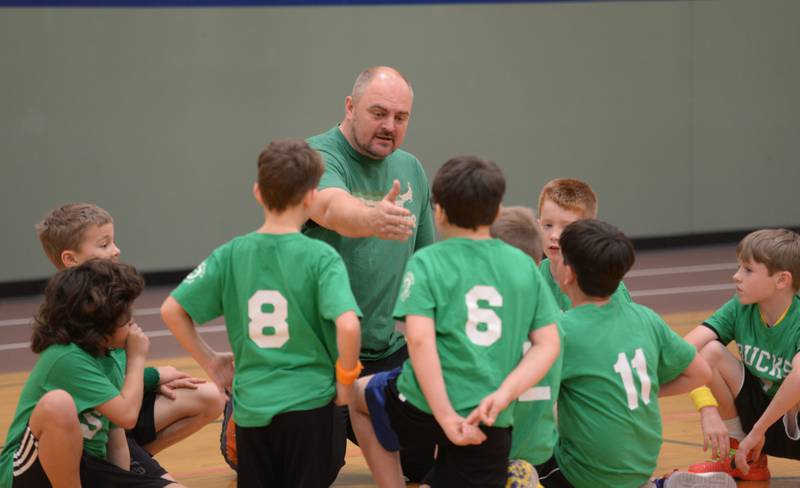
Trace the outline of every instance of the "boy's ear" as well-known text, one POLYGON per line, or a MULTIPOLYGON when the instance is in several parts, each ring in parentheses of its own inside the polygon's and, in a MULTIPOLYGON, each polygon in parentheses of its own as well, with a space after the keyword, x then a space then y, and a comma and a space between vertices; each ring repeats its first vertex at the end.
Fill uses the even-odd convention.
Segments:
POLYGON ((60 256, 61 261, 65 268, 73 267, 79 264, 77 257, 77 253, 72 250, 63 250, 60 256))
POLYGON ((303 198, 302 203, 304 209, 308 209, 312 206, 313 202, 317 195, 318 191, 315 187, 306 193, 303 198))
POLYGON ((264 204, 258 183, 257 182, 253 184, 252 192, 253 196, 258 203, 263 206, 264 206, 264 204))
POLYGON ((438 205, 434 205, 434 217, 436 222, 439 223, 446 223, 448 222, 446 214, 444 210, 441 206, 441 205, 436 204, 438 205))
POLYGON ((777 287, 781 289, 786 288, 791 288, 793 283, 793 277, 790 271, 785 270, 777 272, 777 278, 776 283, 777 287))

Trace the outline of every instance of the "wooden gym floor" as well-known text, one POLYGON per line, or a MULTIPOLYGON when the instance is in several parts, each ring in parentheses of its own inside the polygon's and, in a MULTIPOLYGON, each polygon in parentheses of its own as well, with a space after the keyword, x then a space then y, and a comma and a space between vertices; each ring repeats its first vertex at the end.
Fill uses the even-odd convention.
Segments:
MULTIPOLYGON (((735 270, 735 246, 724 245, 638 253, 636 265, 624 280, 635 300, 658 311, 678 334, 684 335, 733 295, 731 276, 735 270)), ((4 442, 21 387, 36 358, 27 347, 30 331, 30 322, 41 298, 0 300, 0 442, 4 442)), ((232 488, 236 486, 235 475, 227 466, 219 453, 220 422, 216 421, 185 441, 159 454, 157 460, 181 482, 191 488, 232 488)), ((660 399, 664 441, 655 475, 665 474, 676 468, 685 469, 689 464, 706 459, 702 449, 699 416, 686 395, 660 399)), ((136 314, 137 320, 151 338, 150 365, 170 364, 197 376, 204 377, 204 373, 180 348, 160 321, 158 307, 171 288, 149 288, 137 303, 136 314)), ((739 482, 740 487, 753 488, 772 487, 779 488, 800 487, 800 462, 770 458, 772 482, 739 482)), ((358 448, 348 444, 347 462, 335 484, 340 487, 363 488, 374 486, 370 473, 358 448)), ((200 328, 207 341, 219 350, 227 350, 223 323, 220 319, 200 328)))

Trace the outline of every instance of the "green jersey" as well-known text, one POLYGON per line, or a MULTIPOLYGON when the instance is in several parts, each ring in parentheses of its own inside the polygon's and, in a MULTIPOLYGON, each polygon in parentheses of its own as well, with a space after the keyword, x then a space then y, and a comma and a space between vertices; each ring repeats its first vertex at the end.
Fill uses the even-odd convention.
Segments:
POLYGON ((382 200, 391 188, 395 179, 400 181, 401 191, 396 200, 397 204, 411 211, 416 226, 411 237, 404 241, 389 241, 376 238, 348 238, 310 222, 304 231, 308 236, 328 242, 340 253, 345 263, 357 302, 363 311, 361 357, 366 360, 377 360, 392 354, 403 346, 404 338, 395 328, 392 312, 407 261, 414 251, 433 242, 434 234, 432 222, 428 181, 422 165, 413 155, 398 149, 383 160, 374 160, 361 155, 350 146, 337 126, 325 133, 308 139, 308 143, 321 154, 327 165, 318 189, 341 188, 370 206, 382 200))
POLYGON ((706 325, 716 332, 721 342, 727 345, 732 339, 736 341, 740 356, 747 370, 761 381, 765 393, 772 398, 785 378, 791 372, 793 359, 800 350, 800 298, 795 296, 784 318, 773 327, 769 327, 762 321, 758 304, 742 305, 736 296, 730 300, 705 321, 706 325))
POLYGON ((0 486, 11 487, 13 474, 13 454, 19 448, 21 440, 32 413, 37 404, 46 393, 55 390, 65 390, 71 395, 75 404, 84 439, 83 446, 90 454, 102 459, 106 459, 109 425, 109 419, 98 412, 94 408, 119 395, 124 376, 123 368, 114 355, 92 356, 75 344, 65 345, 51 345, 41 353, 33 369, 26 380, 21 392, 17 408, 9 429, 5 445, 0 456, 0 486))
POLYGON ((695 349, 669 328, 655 312, 643 306, 623 300, 613 299, 604 305, 585 304, 565 312, 559 324, 564 335, 562 376, 558 404, 559 441, 555 449, 555 456, 564 476, 575 486, 590 486, 600 488, 637 488, 645 484, 655 468, 662 440, 658 395, 660 386, 678 377, 692 361, 696 353, 695 349))
MULTIPOLYGON (((395 316, 419 315, 434 319, 436 334, 436 344, 447 392, 453 408, 462 416, 469 414, 483 398, 497 389, 509 373, 518 365, 523 353, 523 346, 534 329, 554 323, 558 316, 558 311, 532 259, 521 251, 497 239, 480 240, 452 238, 418 251, 409 262, 395 310, 395 316)), ((412 405, 428 413, 432 412, 420 388, 411 363, 407 359, 397 382, 397 388, 412 405)), ((496 419, 495 426, 503 427, 513 425, 511 408, 503 411, 496 419)))
POLYGON ((236 238, 218 248, 171 293, 196 323, 203 324, 224 314, 228 338, 234 355, 236 371, 233 384, 234 420, 243 427, 267 426, 274 416, 285 412, 315 409, 329 403, 335 395, 335 362, 338 356, 334 321, 347 310, 360 313, 350 290, 347 274, 340 257, 330 246, 297 233, 275 235, 255 232, 236 238))
MULTIPOLYGON (((552 457, 558 437, 555 410, 555 405, 561 379, 562 357, 561 354, 543 379, 528 393, 520 397, 515 407, 511 454, 511 459, 523 459, 534 465, 542 464, 552 457)), ((571 308, 571 300, 559 288, 551 273, 549 259, 545 259, 539 267, 544 280, 562 312, 571 308)), ((612 297, 617 300, 632 301, 629 292, 621 282, 612 297)))

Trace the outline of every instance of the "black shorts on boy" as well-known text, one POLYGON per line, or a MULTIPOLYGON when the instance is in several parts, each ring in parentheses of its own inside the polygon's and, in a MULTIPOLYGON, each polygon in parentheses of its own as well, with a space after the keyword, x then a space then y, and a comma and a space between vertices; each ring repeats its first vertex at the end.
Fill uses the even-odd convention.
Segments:
POLYGON ((487 438, 481 445, 456 446, 447 437, 433 416, 415 407, 403 399, 396 386, 396 380, 400 373, 400 367, 393 370, 375 374, 368 384, 365 393, 372 424, 379 442, 387 451, 394 451, 429 446, 433 443, 439 446, 432 483, 433 488, 448 487, 473 487, 477 488, 504 487, 506 482, 508 457, 511 445, 511 428, 480 426, 487 438))
MULTIPOLYGON (((162 488, 175 482, 156 476, 139 474, 134 472, 125 470, 110 462, 96 457, 84 450, 81 458, 79 471, 82 486, 89 487, 140 488, 162 488)), ((40 463, 37 450, 38 442, 27 427, 19 448, 14 455, 14 476, 11 488, 51 488, 51 484, 40 463)))
POLYGON ((238 486, 253 488, 326 488, 332 485, 335 480, 335 470, 331 469, 335 462, 334 447, 341 438, 342 432, 334 428, 337 408, 331 403, 322 407, 310 410, 286 412, 273 417, 269 425, 262 427, 243 427, 236 424, 236 443, 238 458, 238 486))
POLYGON ((155 460, 153 456, 142 447, 156 439, 157 434, 154 417, 155 402, 156 396, 156 392, 146 392, 143 397, 142 404, 137 422, 133 429, 126 431, 131 460, 131 471, 141 474, 146 474, 151 476, 160 477, 168 472, 155 460))
MULTIPOLYGON (((768 428, 765 434, 765 443, 761 453, 784 458, 800 459, 800 428, 798 424, 797 411, 793 409, 788 412, 778 421, 768 428)), ((742 364, 743 374, 743 384, 735 400, 735 404, 744 432, 750 432, 754 425, 763 414, 772 400, 764 391, 761 381, 753 375, 742 364)))

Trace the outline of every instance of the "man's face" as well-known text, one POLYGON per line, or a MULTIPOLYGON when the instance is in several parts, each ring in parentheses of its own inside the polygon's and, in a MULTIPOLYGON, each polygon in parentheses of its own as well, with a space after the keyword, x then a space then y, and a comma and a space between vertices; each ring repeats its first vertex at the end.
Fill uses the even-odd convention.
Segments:
POLYGON ((558 205, 549 199, 545 199, 542 203, 542 207, 540 213, 539 222, 542 232, 542 239, 543 249, 546 257, 553 261, 557 258, 560 252, 560 247, 559 242, 560 236, 566 226, 582 218, 581 214, 576 211, 563 208, 558 205))
POLYGON ((76 266, 91 259, 104 259, 116 262, 119 260, 120 250, 116 245, 114 239, 114 228, 113 223, 109 223, 102 225, 91 225, 86 229, 83 239, 74 255, 74 263, 66 263, 64 264, 76 266))
POLYGON ((352 146, 361 154, 373 159, 384 159, 402 145, 406 133, 413 103, 413 99, 408 86, 402 78, 378 74, 369 84, 358 98, 346 97, 346 121, 348 128, 346 135, 352 146))

